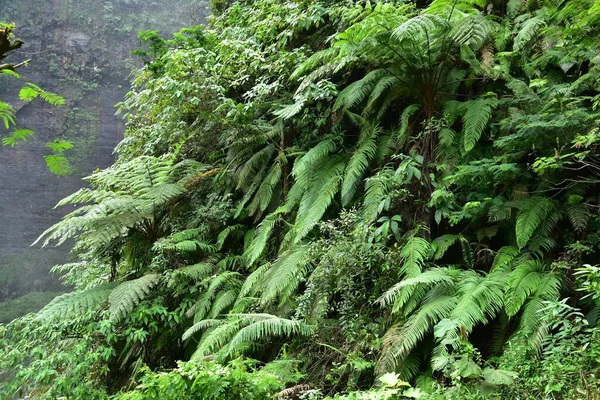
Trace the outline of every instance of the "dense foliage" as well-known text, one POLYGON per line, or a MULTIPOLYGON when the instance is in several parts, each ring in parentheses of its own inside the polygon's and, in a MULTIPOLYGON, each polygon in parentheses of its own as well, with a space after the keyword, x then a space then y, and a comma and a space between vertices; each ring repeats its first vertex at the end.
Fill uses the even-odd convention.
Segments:
POLYGON ((137 52, 145 61, 120 109, 128 124, 116 164, 87 178, 90 185, 58 203, 80 206, 39 238, 43 244, 73 242, 78 262, 54 267, 76 291, 56 298, 37 314, 1 327, 0 342, 9 350, 0 355, 7 381, 0 389, 9 397, 26 393, 35 398, 237 398, 369 399, 598 398, 600 269, 593 265, 600 248, 598 129, 600 92, 598 46, 600 7, 588 0, 550 1, 435 0, 431 2, 263 1, 213 2, 214 15, 207 27, 188 28, 168 41, 151 32, 142 34, 146 47, 137 52))

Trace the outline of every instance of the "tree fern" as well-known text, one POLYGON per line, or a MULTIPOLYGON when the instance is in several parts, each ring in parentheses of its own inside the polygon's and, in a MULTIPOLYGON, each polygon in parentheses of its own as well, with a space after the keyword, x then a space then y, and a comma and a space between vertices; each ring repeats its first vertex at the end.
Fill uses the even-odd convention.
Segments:
POLYGON ((416 232, 410 232, 406 237, 399 253, 402 264, 400 267, 400 271, 408 278, 415 277, 421 272, 426 260, 430 257, 431 245, 427 240, 417 236, 416 232))
POLYGON ((152 289, 158 282, 161 276, 157 274, 148 274, 139 278, 122 283, 111 292, 109 298, 109 308, 110 320, 114 322, 118 322, 134 309, 134 307, 142 301, 145 300, 150 293, 152 289))
POLYGON ((298 286, 306 274, 307 259, 305 256, 308 246, 304 245, 299 245, 281 254, 264 275, 261 283, 262 289, 261 302, 267 303, 272 301, 279 297, 284 302, 298 286))
POLYGON ((517 244, 520 249, 525 247, 537 229, 550 214, 554 209, 554 202, 546 198, 534 197, 533 198, 526 200, 521 207, 516 224, 516 232, 517 244))
POLYGON ((480 98, 482 99, 473 100, 467 103, 466 111, 463 117, 464 128, 463 129, 463 150, 467 152, 471 151, 475 146, 479 140, 492 114, 492 112, 497 103, 497 100, 488 98, 480 98))
POLYGON ((359 184, 367 170, 376 153, 377 148, 376 137, 378 132, 376 130, 359 142, 356 149, 353 153, 344 171, 344 179, 342 183, 341 190, 342 205, 347 206, 352 200, 359 184))
POLYGON ((441 319, 446 317, 456 306, 458 302, 455 296, 440 295, 430 299, 414 313, 394 329, 389 330, 385 335, 382 353, 377 366, 379 372, 393 371, 402 368, 402 362, 408 357, 410 353, 415 347, 430 331, 441 319))
POLYGON ((111 293, 115 288, 115 283, 105 283, 86 290, 67 293, 56 297, 38 312, 36 318, 47 320, 50 319, 63 319, 82 315, 88 312, 98 310, 101 306, 105 305, 111 293))
POLYGON ((308 336, 314 332, 314 328, 300 321, 281 318, 270 314, 236 314, 236 316, 241 318, 246 325, 232 338, 228 345, 228 353, 232 355, 242 344, 258 342, 267 338, 297 335, 308 336))

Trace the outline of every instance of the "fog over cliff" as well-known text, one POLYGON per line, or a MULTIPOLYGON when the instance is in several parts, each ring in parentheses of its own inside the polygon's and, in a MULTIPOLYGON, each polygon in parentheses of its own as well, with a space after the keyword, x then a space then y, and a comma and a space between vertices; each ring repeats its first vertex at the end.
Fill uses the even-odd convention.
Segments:
POLYGON ((68 245, 61 248, 30 248, 30 243, 70 209, 52 210, 56 202, 86 184, 80 179, 96 169, 108 167, 113 161, 113 148, 122 138, 124 127, 121 117, 115 116, 115 104, 121 101, 129 88, 128 77, 133 67, 140 64, 130 53, 139 43, 136 32, 153 28, 166 36, 183 27, 205 22, 206 2, 202 0, 75 0, 0 0, 0 20, 17 23, 16 36, 24 40, 26 45, 10 55, 13 62, 32 59, 32 64, 18 71, 26 80, 66 97, 67 105, 60 107, 49 106, 40 101, 24 104, 17 99, 18 87, 5 77, 0 79, 0 97, 12 104, 17 111, 18 126, 35 130, 37 140, 44 142, 57 138, 73 141, 75 147, 66 154, 73 165, 73 175, 66 177, 58 177, 49 172, 42 157, 46 152, 41 146, 30 143, 14 148, 0 147, 0 169, 3 178, 0 187, 0 301, 32 291, 61 290, 60 282, 48 274, 50 267, 68 260, 68 245))

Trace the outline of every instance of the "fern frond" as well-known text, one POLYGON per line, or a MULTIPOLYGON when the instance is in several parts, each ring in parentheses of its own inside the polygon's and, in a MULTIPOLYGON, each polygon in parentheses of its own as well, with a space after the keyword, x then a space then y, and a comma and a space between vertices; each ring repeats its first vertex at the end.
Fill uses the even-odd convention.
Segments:
POLYGON ((579 233, 583 232, 587 227, 589 223, 590 219, 590 213, 588 207, 584 204, 577 204, 567 208, 567 215, 575 231, 579 233))
POLYGON ((448 271, 446 268, 431 268, 414 277, 402 280, 386 291, 377 301, 381 306, 386 306, 394 303, 394 309, 400 309, 405 305, 406 301, 412 292, 407 290, 404 294, 400 292, 405 288, 416 286, 424 286, 425 288, 442 283, 452 283, 454 278, 448 271))
POLYGON ((219 319, 205 319, 196 323, 186 330, 183 335, 182 338, 183 341, 186 341, 197 333, 204 330, 208 329, 225 324, 227 320, 219 319))
POLYGON ((519 254, 519 250, 513 246, 505 246, 500 248, 497 253, 494 259, 492 266, 491 271, 502 268, 512 263, 516 258, 519 254))
POLYGON ((530 260, 516 267, 514 271, 510 274, 508 284, 505 293, 505 310, 507 315, 511 317, 517 314, 525 302, 528 296, 532 295, 537 289, 544 275, 543 266, 538 260, 530 260))
POLYGON ((243 230, 244 226, 241 224, 235 224, 237 225, 232 225, 228 226, 218 234, 216 244, 216 249, 220 251, 222 249, 225 242, 229 236, 236 232, 243 230))
POLYGON ((390 329, 384 336, 384 342, 381 356, 378 362, 377 368, 380 373, 391 371, 395 371, 409 355, 415 347, 431 330, 441 319, 446 318, 456 306, 458 302, 457 298, 453 296, 441 295, 429 300, 415 312, 403 323, 394 329, 390 329))
POLYGON ((434 251, 433 260, 440 260, 451 246, 456 243, 459 239, 458 235, 451 234, 447 234, 433 240, 431 246, 434 251))
POLYGON ((260 257, 263 253, 266 247, 272 231, 280 217, 281 210, 278 210, 268 215, 267 215, 259 225, 254 234, 252 241, 246 250, 244 254, 250 265, 254 264, 260 257))
POLYGON ((296 244, 306 236, 319 221, 333 200, 334 196, 338 193, 345 165, 344 161, 339 157, 333 157, 321 165, 314 178, 314 185, 304 194, 299 207, 294 228, 294 234, 293 244, 296 244))
POLYGON ((333 109, 335 111, 339 110, 340 108, 351 109, 355 107, 366 100, 372 92, 375 87, 380 80, 386 77, 389 73, 386 69, 382 68, 383 69, 377 69, 370 72, 361 79, 349 85, 339 93, 338 98, 334 104, 333 109))
POLYGON ((406 237, 403 245, 399 253, 402 264, 400 267, 400 271, 408 278, 414 277, 421 273, 423 267, 427 259, 429 258, 431 250, 431 244, 426 240, 417 236, 414 232, 410 232, 406 237))
POLYGON ((203 263, 196 264, 187 266, 176 269, 173 273, 169 284, 171 286, 179 280, 185 279, 191 281, 198 281, 206 277, 214 271, 214 266, 210 264, 203 263))
POLYGON ((519 31, 515 37, 513 47, 515 51, 520 51, 536 37, 539 33, 542 28, 546 26, 546 22, 542 16, 535 16, 535 17, 527 19, 521 26, 519 31))
POLYGON ((266 314, 234 314, 249 324, 240 329, 229 343, 228 353, 232 354, 239 348, 241 344, 250 343, 254 343, 272 337, 289 337, 293 335, 309 336, 313 334, 315 328, 300 321, 281 318, 274 315, 266 314))
POLYGON ((543 310, 547 305, 547 301, 555 301, 559 298, 561 282, 555 274, 549 272, 544 274, 539 281, 535 290, 524 306, 520 318, 519 330, 520 330, 530 335, 534 348, 538 348, 540 343, 547 338, 540 329, 542 327, 544 317, 543 310))
POLYGON ((298 286, 306 274, 306 269, 308 260, 305 256, 308 246, 306 245, 299 245, 281 254, 264 276, 264 287, 261 299, 262 303, 268 303, 279 297, 282 297, 281 301, 284 302, 298 286))
POLYGON ((360 142, 351 157, 346 167, 344 175, 344 179, 342 183, 341 192, 342 205, 345 206, 349 205, 355 194, 358 186, 375 155, 377 150, 376 136, 372 135, 360 142))
POLYGON ((463 150, 467 152, 471 151, 475 146, 479 140, 492 114, 492 112, 497 103, 497 100, 488 98, 482 98, 475 100, 469 101, 466 106, 466 111, 463 117, 464 128, 463 131, 463 150))
POLYGON ((397 131, 395 139, 399 146, 402 146, 409 141, 407 136, 408 128, 410 123, 410 119, 420 108, 420 104, 413 104, 406 107, 403 111, 400 118, 400 125, 397 131))
POLYGON ((150 293, 152 289, 158 282, 161 276, 157 274, 148 274, 136 279, 122 283, 111 292, 109 298, 109 308, 110 320, 113 322, 118 322, 134 309, 134 307, 145 299, 150 293))
POLYGON ((516 236, 519 249, 523 249, 527 244, 535 232, 536 230, 555 208, 554 202, 548 198, 534 197, 525 201, 520 209, 516 224, 516 236))
POLYGON ((105 304, 109 296, 116 286, 112 283, 105 283, 86 290, 69 293, 64 294, 56 297, 36 314, 36 318, 45 320, 58 319, 62 319, 77 315, 78 316, 98 309, 105 304))

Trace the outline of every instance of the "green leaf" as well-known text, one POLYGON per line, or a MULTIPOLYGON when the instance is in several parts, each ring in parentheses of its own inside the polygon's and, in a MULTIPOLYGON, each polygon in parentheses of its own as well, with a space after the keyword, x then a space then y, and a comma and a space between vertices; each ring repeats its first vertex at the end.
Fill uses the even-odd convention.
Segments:
POLYGON ((467 152, 471 151, 475 146, 479 140, 492 114, 492 112, 497 103, 496 99, 483 98, 476 100, 470 101, 466 112, 463 118, 464 127, 463 138, 463 150, 467 152))
POLYGON ((27 86, 21 89, 19 93, 19 97, 21 101, 27 102, 31 102, 32 101, 39 96, 39 95, 38 91, 31 87, 27 86))
POLYGON ((11 135, 7 137, 2 139, 3 145, 8 146, 14 147, 20 141, 26 142, 29 137, 34 135, 34 132, 32 130, 24 129, 16 129, 11 135))
POLYGON ((59 176, 64 176, 70 174, 72 170, 71 166, 67 158, 60 154, 53 154, 44 156, 47 165, 51 172, 59 176))
POLYGON ((456 361, 455 364, 456 371, 458 375, 464 378, 478 378, 482 376, 482 369, 472 360, 465 356, 456 361))
POLYGON ((498 385, 512 385, 517 377, 517 374, 514 372, 505 370, 501 370, 488 367, 484 369, 482 374, 484 379, 490 383, 498 385))

